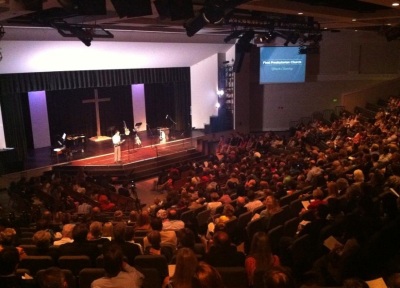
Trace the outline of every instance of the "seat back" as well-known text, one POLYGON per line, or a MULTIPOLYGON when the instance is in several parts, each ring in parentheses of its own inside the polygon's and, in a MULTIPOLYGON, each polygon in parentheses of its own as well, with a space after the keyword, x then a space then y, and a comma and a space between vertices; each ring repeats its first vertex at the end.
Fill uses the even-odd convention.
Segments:
POLYGON ((29 255, 22 259, 21 259, 20 263, 18 267, 23 269, 27 269, 31 272, 31 276, 35 276, 38 271, 44 269, 46 269, 50 267, 55 265, 55 264, 51 256, 31 256, 29 255))
POLYGON ((158 281, 159 285, 162 285, 164 278, 168 276, 168 266, 167 259, 162 255, 139 255, 135 257, 134 261, 135 267, 137 267, 139 270, 144 269, 151 268, 155 268, 159 273, 159 277, 158 281))
POLYGON ((280 240, 283 235, 284 227, 283 225, 279 225, 274 228, 269 230, 268 233, 269 238, 273 254, 280 254, 279 247, 280 240))
POLYGON ((300 218, 298 217, 294 217, 284 222, 284 225, 283 236, 294 237, 297 230, 300 222, 300 218))
POLYGON ((144 276, 145 277, 142 286, 142 288, 150 288, 159 287, 159 281, 160 275, 157 269, 153 268, 143 268, 139 270, 144 276))
POLYGON ((258 207, 253 210, 253 215, 256 214, 258 214, 262 211, 266 209, 266 206, 264 205, 262 205, 258 207))
POLYGON ((66 269, 70 270, 73 274, 74 276, 78 276, 80 271, 85 268, 91 268, 92 266, 90 257, 89 257, 85 255, 79 255, 75 256, 63 256, 59 257, 58 262, 58 266, 62 269, 66 269))
POLYGON ((200 234, 205 234, 205 233, 207 230, 207 226, 209 222, 211 215, 211 210, 209 209, 207 209, 202 211, 196 215, 197 227, 200 234))
POLYGON ((79 272, 78 283, 78 287, 81 288, 91 288, 91 283, 95 280, 97 279, 105 276, 105 270, 102 268, 84 268, 79 272))
POLYGON ((264 217, 260 217, 249 222, 246 227, 246 231, 249 241, 250 242, 256 232, 264 231, 265 233, 267 226, 267 219, 264 217))
MULTIPOLYGON (((65 279, 68 285, 68 288, 76 288, 77 286, 76 278, 70 270, 66 269, 62 269, 62 271, 65 277, 65 279)), ((39 279, 46 270, 44 268, 43 270, 39 270, 36 274, 36 280, 39 279)))
POLYGON ((184 212, 180 215, 180 219, 185 223, 186 226, 188 223, 192 223, 194 219, 194 211, 192 210, 188 210, 184 212))
POLYGON ((225 286, 225 287, 234 288, 249 288, 248 284, 246 271, 244 267, 216 267, 216 269, 220 274, 225 286))
POLYGON ((288 206, 284 206, 281 211, 276 213, 272 215, 271 216, 268 222, 267 227, 267 231, 268 231, 280 225, 283 225, 285 221, 289 219, 290 217, 289 208, 288 206))
POLYGON ((37 248, 36 245, 32 244, 22 244, 18 246, 23 249, 27 255, 35 255, 36 253, 37 248))

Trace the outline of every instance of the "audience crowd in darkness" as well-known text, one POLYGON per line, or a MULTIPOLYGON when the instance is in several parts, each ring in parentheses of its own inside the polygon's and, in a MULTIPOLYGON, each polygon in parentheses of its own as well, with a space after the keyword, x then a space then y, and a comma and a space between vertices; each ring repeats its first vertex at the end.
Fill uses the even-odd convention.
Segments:
POLYGON ((381 277, 394 287, 399 287, 400 253, 400 202, 397 193, 400 193, 400 155, 399 151, 400 99, 392 97, 378 111, 374 119, 344 112, 328 121, 316 119, 292 129, 287 137, 271 132, 243 135, 235 133, 228 137, 221 137, 214 154, 209 155, 204 161, 180 163, 160 175, 155 187, 164 197, 158 197, 146 208, 123 212, 113 200, 119 193, 125 197, 131 195, 129 185, 115 186, 109 177, 91 177, 82 173, 73 176, 47 173, 40 177, 23 178, 9 186, 9 196, 21 209, 17 218, 14 214, 4 217, 0 234, 0 279, 13 274, 17 265, 28 255, 21 244, 23 227, 31 227, 33 243, 37 246, 34 255, 51 255, 55 261, 62 255, 89 255, 94 268, 99 255, 104 255, 105 277, 95 281, 92 287, 111 287, 113 280, 140 284, 145 276, 134 268, 135 256, 143 254, 164 255, 169 263, 176 264, 175 274, 164 279, 163 287, 224 287, 218 267, 243 267, 247 273, 249 287, 279 287, 336 286, 353 287, 357 283, 381 277), (273 237, 271 223, 278 218, 283 231, 277 239, 273 237), (337 240, 336 245, 328 249, 325 240, 331 236, 337 240), (260 224, 254 233, 250 233, 250 228, 258 220, 260 224), (15 266, 7 270, 3 263, 10 263, 15 266), (200 215, 206 215, 205 221, 200 215))

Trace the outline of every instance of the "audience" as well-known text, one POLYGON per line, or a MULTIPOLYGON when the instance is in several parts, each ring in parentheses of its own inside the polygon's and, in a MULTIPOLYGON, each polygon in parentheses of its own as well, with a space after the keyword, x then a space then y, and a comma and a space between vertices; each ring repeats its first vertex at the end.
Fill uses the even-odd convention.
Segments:
MULTIPOLYGON (((208 264, 199 263, 191 274, 192 287, 219 286, 215 267, 226 266, 247 267, 250 285, 254 267, 265 267, 264 284, 270 287, 292 286, 293 282, 291 276, 285 269, 277 268, 279 263, 291 268, 298 281, 304 280, 302 273, 306 271, 315 274, 329 284, 349 286, 345 279, 366 279, 377 275, 388 276, 386 271, 395 271, 399 261, 394 257, 400 246, 400 241, 387 241, 397 237, 399 211, 397 198, 391 197, 400 191, 400 173, 397 128, 400 124, 400 99, 393 97, 387 101, 387 106, 377 113, 375 119, 368 121, 359 115, 350 115, 346 112, 333 116, 330 123, 316 118, 293 129, 293 133, 282 137, 280 133, 268 132, 249 135, 234 133, 219 143, 219 154, 211 156, 204 161, 175 165, 171 171, 166 171, 165 182, 171 181, 165 199, 159 199, 148 209, 131 212, 128 222, 129 232, 127 237, 124 213, 110 200, 117 191, 110 177, 99 177, 96 181, 84 175, 44 175, 40 178, 24 179, 10 185, 10 192, 35 201, 42 209, 33 209, 31 218, 25 217, 27 222, 36 223, 36 243, 47 247, 49 242, 59 247, 60 255, 90 255, 91 259, 99 253, 99 247, 107 247, 116 244, 122 247, 133 239, 133 232, 152 231, 143 241, 147 254, 162 254, 162 249, 168 245, 168 259, 185 248, 193 250, 199 240, 207 238, 203 229, 198 230, 195 216, 183 222, 180 218, 181 213, 189 209, 197 214, 200 209, 210 209, 212 216, 209 220, 209 226, 214 226, 214 232, 209 228, 208 251, 204 258, 208 264), (297 234, 288 229, 286 236, 275 256, 264 256, 263 260, 278 258, 278 263, 266 269, 267 263, 259 260, 262 253, 267 253, 269 246, 264 244, 264 252, 253 247, 246 256, 233 244, 225 230, 231 228, 226 222, 248 211, 254 211, 267 218, 281 210, 279 203, 283 196, 301 194, 300 200, 311 200, 309 206, 301 212, 294 223, 299 223, 297 234), (90 200, 90 206, 67 209, 63 202, 50 204, 39 198, 40 193, 58 196, 73 189, 90 200), (293 248, 306 235, 312 245, 306 249, 313 265, 303 261, 301 269, 293 263, 293 248), (344 251, 357 251, 338 255, 324 250, 323 241, 330 236, 336 236, 344 251), (356 217, 360 227, 371 239, 349 233, 345 225, 351 217, 356 217), (339 260, 326 272, 326 265, 333 265, 326 258, 339 260), (355 263, 353 256, 364 260, 355 263), (257 208, 263 205, 265 209, 260 212, 257 208), (92 207, 90 215, 84 215, 88 210, 92 207), (364 269, 360 262, 368 263, 364 269), (49 234, 51 242, 45 240, 49 234), (177 180, 182 181, 177 188, 177 180), (176 234, 180 235, 178 243, 176 234)), ((18 226, 5 225, 0 233, 0 249, 17 247, 18 226)), ((128 263, 133 265, 134 257, 141 252, 122 248, 128 263)), ((75 200, 69 195, 63 195, 62 199, 82 204, 84 198, 75 200)), ((290 204, 290 209, 299 213, 298 198, 290 204)), ((252 242, 266 240, 256 232, 252 242)), ((14 224, 16 219, 10 215, 7 221, 14 224)), ((23 258, 23 249, 17 248, 23 258)), ((177 287, 172 281, 169 286, 177 287)))

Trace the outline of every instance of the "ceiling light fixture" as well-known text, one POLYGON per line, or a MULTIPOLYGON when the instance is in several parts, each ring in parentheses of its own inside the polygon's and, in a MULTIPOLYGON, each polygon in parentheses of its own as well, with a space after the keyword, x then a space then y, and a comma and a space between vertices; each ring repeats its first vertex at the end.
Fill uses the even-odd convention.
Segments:
POLYGON ((397 2, 393 2, 392 5, 394 7, 398 7, 400 4, 397 2))

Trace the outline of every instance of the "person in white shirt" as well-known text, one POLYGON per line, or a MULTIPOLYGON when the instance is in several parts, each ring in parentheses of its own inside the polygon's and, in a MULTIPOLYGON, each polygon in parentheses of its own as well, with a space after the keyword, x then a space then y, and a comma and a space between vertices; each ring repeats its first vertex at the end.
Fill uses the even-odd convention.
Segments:
POLYGON ((168 213, 168 217, 163 221, 163 225, 162 230, 170 230, 177 231, 181 229, 185 228, 185 223, 181 220, 179 218, 179 214, 178 216, 177 210, 172 208, 173 209, 169 209, 168 213))
POLYGON ((54 247, 55 246, 59 246, 67 243, 71 243, 75 240, 72 239, 72 231, 75 225, 76 224, 66 224, 63 226, 62 233, 62 238, 58 240, 53 242, 54 247))
POLYGON ((112 137, 112 142, 114 146, 114 162, 116 163, 120 163, 121 161, 121 145, 122 143, 120 134, 119 130, 116 130, 115 134, 112 137))

